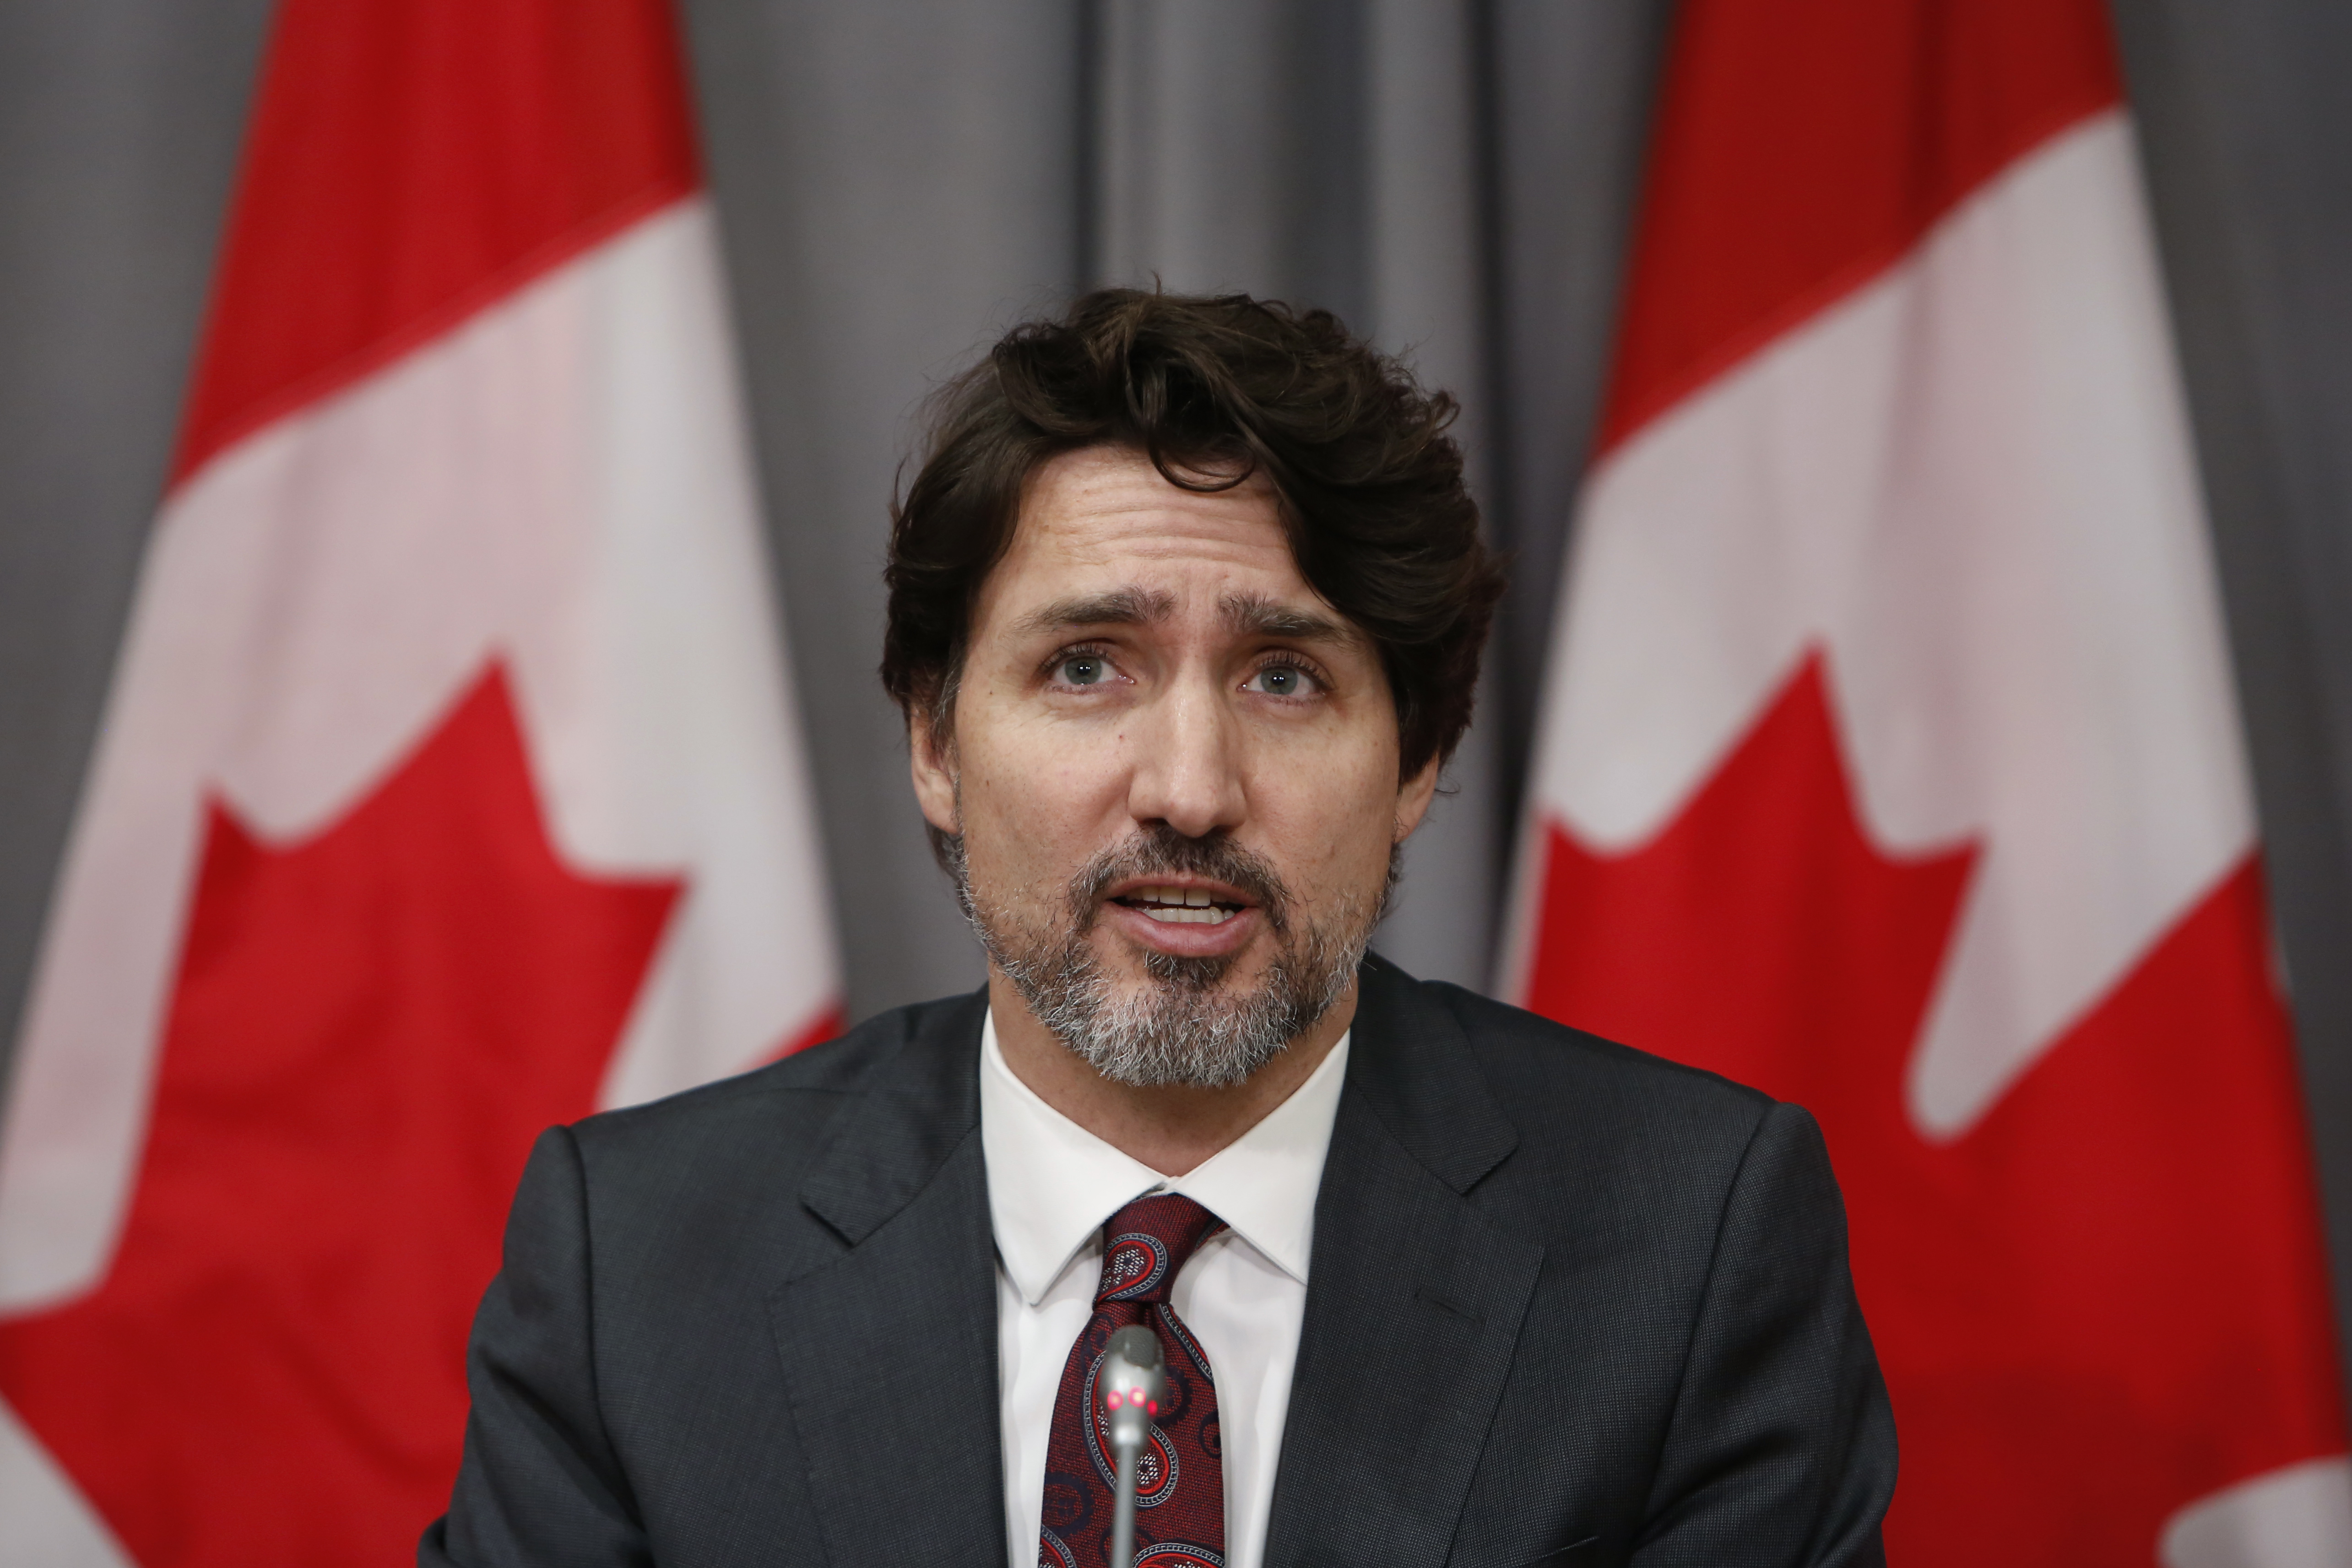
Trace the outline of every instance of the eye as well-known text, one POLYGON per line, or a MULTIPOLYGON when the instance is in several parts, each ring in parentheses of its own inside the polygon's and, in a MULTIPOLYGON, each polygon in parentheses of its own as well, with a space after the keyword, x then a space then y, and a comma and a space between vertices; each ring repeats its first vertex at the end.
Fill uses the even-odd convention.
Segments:
POLYGON ((1245 691, 1286 697, 1306 695, 1320 689, 1320 682, 1313 673, 1302 665, 1287 663, 1273 663, 1260 668, 1244 686, 1245 691))
POLYGON ((1087 687, 1098 685, 1114 678, 1116 671, 1107 655, 1098 651, 1078 650, 1064 653, 1048 669, 1048 677, 1056 685, 1074 687, 1087 687))

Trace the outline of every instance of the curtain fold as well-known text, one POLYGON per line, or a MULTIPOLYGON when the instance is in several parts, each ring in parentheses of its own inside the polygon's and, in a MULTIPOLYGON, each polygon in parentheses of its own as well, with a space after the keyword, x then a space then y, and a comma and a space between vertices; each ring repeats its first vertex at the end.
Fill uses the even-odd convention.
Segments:
MULTIPOLYGON (((919 831, 898 717, 875 682, 888 498, 926 394, 1011 322, 1100 281, 1237 288, 1331 308, 1464 402, 1461 427, 1495 538, 1517 562, 1475 727, 1424 835, 1382 948, 1423 973, 1485 984, 1566 533, 1593 422, 1669 0, 994 0, 983 6, 942 0, 682 0, 750 389, 764 492, 822 811, 853 1016, 976 983, 982 967, 919 831)), ((2352 103, 2340 92, 2352 23, 2326 0, 2116 0, 2221 574, 2337 1260, 2339 1313, 2352 1307, 2352 103)), ((0 11, 0 1015, 12 1040, 171 443, 268 7, 267 0, 28 0, 0 11)))

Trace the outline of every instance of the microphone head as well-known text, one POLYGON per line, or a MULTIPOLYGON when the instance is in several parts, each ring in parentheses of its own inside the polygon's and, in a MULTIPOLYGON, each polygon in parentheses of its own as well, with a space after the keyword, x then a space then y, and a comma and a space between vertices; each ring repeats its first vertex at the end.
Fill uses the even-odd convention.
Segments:
POLYGON ((1097 1379, 1096 1398, 1115 1450, 1125 1447, 1139 1449, 1147 1441, 1150 1424, 1167 1396, 1164 1357, 1160 1340, 1150 1330, 1139 1325, 1118 1329, 1110 1336, 1097 1379))

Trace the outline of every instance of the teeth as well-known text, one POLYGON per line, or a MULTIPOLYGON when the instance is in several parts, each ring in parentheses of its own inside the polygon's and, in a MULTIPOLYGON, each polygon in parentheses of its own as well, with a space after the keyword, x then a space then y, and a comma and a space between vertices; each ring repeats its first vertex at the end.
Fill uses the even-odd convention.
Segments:
POLYGON ((1240 912, 1236 906, 1217 904, 1214 894, 1206 889, 1187 889, 1168 884, 1141 887, 1124 896, 1120 900, 1162 924, 1222 924, 1240 912))
POLYGON ((1159 904, 1175 907, 1204 908, 1213 906, 1216 901, 1214 895, 1207 889, 1188 889, 1165 885, 1143 887, 1126 896, 1128 901, 1140 904, 1159 904))
POLYGON ((1184 905, 1143 906, 1142 913, 1158 923, 1204 924, 1218 924, 1233 916, 1234 911, 1220 910, 1213 907, 1194 907, 1184 905))

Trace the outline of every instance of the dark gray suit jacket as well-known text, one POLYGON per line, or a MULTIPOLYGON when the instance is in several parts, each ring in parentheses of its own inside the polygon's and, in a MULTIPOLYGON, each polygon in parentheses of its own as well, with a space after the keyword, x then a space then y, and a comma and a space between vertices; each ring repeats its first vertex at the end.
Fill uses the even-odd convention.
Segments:
MULTIPOLYGON (((1875 1563, 1896 1465, 1892 1415, 1849 1279, 1842 1206, 1817 1128, 1801 1110, 1443 985, 1419 983, 1376 958, 1366 965, 1344 1089, 1317 1207, 1309 1289, 1266 1545, 1267 1568, 1554 1564, 1568 1568, 1875 1563)), ((469 1353, 473 1409, 451 1511, 424 1538, 425 1567, 1002 1564, 1005 1555, 992 1242, 979 1125, 978 1046, 985 998, 977 995, 885 1014, 837 1041, 738 1079, 544 1134, 524 1176, 469 1353)))

